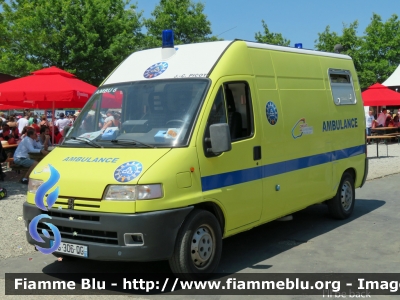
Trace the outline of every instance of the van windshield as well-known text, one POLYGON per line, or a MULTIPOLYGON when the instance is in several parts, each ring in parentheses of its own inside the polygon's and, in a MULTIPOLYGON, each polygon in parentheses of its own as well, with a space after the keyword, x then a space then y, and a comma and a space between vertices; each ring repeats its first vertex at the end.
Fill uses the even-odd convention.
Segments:
POLYGON ((191 134, 200 106, 209 86, 209 79, 177 79, 173 80, 155 80, 116 84, 99 87, 85 106, 64 139, 63 146, 94 147, 178 147, 188 145, 191 134))

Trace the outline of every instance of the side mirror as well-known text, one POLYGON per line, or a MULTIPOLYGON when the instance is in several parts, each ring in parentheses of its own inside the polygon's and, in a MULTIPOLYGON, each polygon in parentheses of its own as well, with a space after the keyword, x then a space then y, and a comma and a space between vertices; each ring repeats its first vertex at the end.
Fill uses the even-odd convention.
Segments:
POLYGON ((224 152, 230 151, 232 147, 231 143, 231 139, 229 125, 226 123, 217 123, 219 124, 214 124, 210 126, 210 135, 211 147, 213 148, 208 148, 207 151, 212 153, 217 154, 224 152))

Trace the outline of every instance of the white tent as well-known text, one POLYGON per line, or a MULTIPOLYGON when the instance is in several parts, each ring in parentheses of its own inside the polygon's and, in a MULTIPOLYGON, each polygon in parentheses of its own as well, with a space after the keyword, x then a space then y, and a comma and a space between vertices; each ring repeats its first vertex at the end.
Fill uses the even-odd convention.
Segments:
POLYGON ((389 78, 384 82, 383 81, 382 85, 390 87, 395 86, 400 86, 400 65, 399 65, 389 78))

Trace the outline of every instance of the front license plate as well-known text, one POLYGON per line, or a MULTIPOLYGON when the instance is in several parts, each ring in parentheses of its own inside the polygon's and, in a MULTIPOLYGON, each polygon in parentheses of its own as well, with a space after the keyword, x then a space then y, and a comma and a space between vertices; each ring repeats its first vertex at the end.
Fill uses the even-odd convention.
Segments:
MULTIPOLYGON (((86 246, 69 243, 67 243, 61 242, 59 247, 58 248, 55 252, 61 253, 65 253, 71 255, 77 256, 88 257, 88 247, 86 246)), ((50 242, 50 246, 52 247, 54 245, 54 241, 52 239, 50 242)))

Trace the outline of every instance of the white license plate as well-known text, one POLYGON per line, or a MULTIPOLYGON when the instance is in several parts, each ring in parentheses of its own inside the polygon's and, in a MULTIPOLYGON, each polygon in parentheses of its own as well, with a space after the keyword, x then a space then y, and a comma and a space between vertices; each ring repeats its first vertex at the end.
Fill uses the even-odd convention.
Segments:
MULTIPOLYGON (((61 253, 65 253, 71 255, 77 256, 88 257, 88 247, 86 246, 69 243, 67 243, 61 242, 59 247, 58 248, 55 252, 61 253)), ((50 245, 51 247, 54 245, 54 241, 52 240, 50 240, 50 245)))

